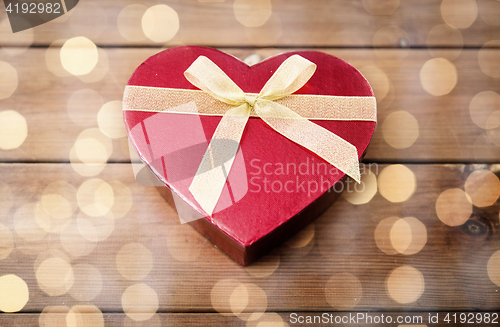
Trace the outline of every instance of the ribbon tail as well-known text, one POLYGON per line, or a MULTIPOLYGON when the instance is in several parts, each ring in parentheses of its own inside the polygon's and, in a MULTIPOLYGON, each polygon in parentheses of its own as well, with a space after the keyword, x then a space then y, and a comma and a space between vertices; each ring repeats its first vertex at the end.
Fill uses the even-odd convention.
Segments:
POLYGON ((260 100, 254 107, 256 112, 268 125, 287 138, 313 152, 341 171, 349 176, 359 183, 361 179, 359 168, 358 153, 356 147, 333 133, 301 116, 288 108, 275 102, 264 100, 260 100))
POLYGON ((189 190, 204 211, 211 216, 221 195, 238 150, 241 138, 250 114, 250 110, 248 104, 244 104, 227 111, 220 121, 200 164, 197 172, 189 188, 189 190))

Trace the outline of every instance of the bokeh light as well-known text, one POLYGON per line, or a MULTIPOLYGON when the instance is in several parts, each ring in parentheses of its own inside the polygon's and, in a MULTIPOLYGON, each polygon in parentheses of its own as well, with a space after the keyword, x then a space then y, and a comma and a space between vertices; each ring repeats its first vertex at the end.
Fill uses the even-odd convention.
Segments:
POLYGON ((492 282, 499 286, 500 286, 500 250, 492 254, 488 261, 487 266, 487 272, 489 277, 492 282))
MULTIPOLYGON (((16 69, 9 63, 4 61, 0 61, 0 70, 3 74, 0 74, 0 99, 5 99, 9 97, 14 93, 18 86, 18 74, 16 69)), ((4 119, 0 120, 1 121, 4 119)))
POLYGON ((254 321, 262 317, 267 308, 268 303, 265 291, 255 284, 249 283, 244 283, 234 289, 229 297, 229 303, 232 313, 244 321, 254 321))
POLYGON ((231 294, 229 298, 229 302, 231 310, 235 315, 239 315, 240 314, 244 311, 247 306, 249 302, 249 296, 248 292, 247 287, 245 284, 241 284, 235 288, 231 294))
POLYGON ((420 81, 421 85, 426 92, 434 96, 442 96, 451 92, 457 84, 458 77, 455 65, 445 58, 435 58, 427 61, 422 67, 420 71, 420 81))
POLYGON ((493 114, 489 118, 487 123, 487 127, 488 129, 486 133, 489 140, 495 145, 499 147, 500 147, 500 111, 498 111, 493 114), (495 127, 489 127, 491 126, 497 126, 495 127))
POLYGON ((449 226, 458 226, 464 224, 469 219, 473 209, 470 198, 463 190, 456 188, 444 190, 438 197, 435 205, 437 217, 445 224, 449 226))
POLYGON ((455 28, 465 29, 469 27, 473 24, 476 19, 478 14, 478 10, 476 0, 443 0, 440 7, 441 11, 441 15, 444 21, 449 25, 455 28))
MULTIPOLYGON (((46 64, 49 70, 55 75, 59 77, 71 76, 72 74, 65 69, 62 64, 61 60, 60 51, 66 40, 60 39, 51 43, 47 49, 45 54, 45 58, 46 64)), ((68 14, 61 16, 62 18, 68 14)))
POLYGON ((81 132, 78 136, 74 145, 70 151, 70 159, 71 165, 74 171, 83 176, 94 176, 100 173, 106 165, 106 161, 111 155, 113 151, 113 146, 112 141, 97 128, 90 128, 81 132), (88 147, 89 142, 91 144, 96 144, 97 148, 88 147), (105 160, 102 151, 105 148, 105 160), (78 146, 78 153, 77 150, 77 144, 78 146))
MULTIPOLYGON (((23 144, 26 139, 28 135, 28 126, 26 120, 23 115, 13 110, 5 110, 0 112, 0 149, 5 150, 11 150, 19 148, 23 144)), ((1 66, 0 69, 1 72, 1 66)), ((1 81, 0 84, 1 87, 1 81)))
POLYGON ((115 226, 114 219, 112 212, 108 211, 105 215, 95 217, 89 216, 80 211, 76 220, 78 230, 79 234, 89 241, 94 242, 104 241, 110 236, 113 231, 115 226))
POLYGON ((486 122, 486 129, 491 130, 489 129, 494 129, 500 127, 500 110, 497 110, 495 111, 489 115, 489 117, 486 122))
POLYGON ((169 6, 162 4, 151 7, 147 9, 142 17, 142 29, 145 35, 151 40, 158 43, 166 42, 172 39, 177 33, 179 29, 179 18, 177 12, 169 6))
POLYGON ((29 291, 27 283, 21 278, 16 275, 12 274, 7 274, 0 277, 0 310, 4 312, 17 312, 23 309, 29 299, 29 291))
POLYGON ((119 219, 125 216, 130 210, 133 204, 132 194, 129 188, 120 181, 109 181, 108 184, 113 188, 114 198, 114 203, 110 210, 113 215, 113 219, 119 219))
POLYGON ((399 218, 397 217, 389 217, 380 221, 375 230, 374 236, 378 248, 385 253, 391 255, 399 254, 410 255, 420 252, 427 242, 427 230, 424 224, 416 218, 412 217, 399 218))
POLYGON ((101 48, 97 48, 98 56, 98 60, 95 66, 89 73, 75 76, 80 80, 85 83, 94 83, 100 81, 105 77, 108 72, 109 68, 109 59, 106 50, 101 48))
POLYGON ((141 24, 142 18, 148 8, 146 6, 139 4, 132 4, 124 7, 120 12, 117 19, 117 25, 120 35, 130 42, 137 42, 142 41, 146 39, 146 35, 142 32, 141 24))
POLYGON ((420 271, 413 267, 408 265, 404 265, 392 270, 386 281, 386 289, 389 296, 395 301, 399 303, 406 304, 414 302, 418 300, 424 291, 425 287, 424 277, 420 271))
POLYGON ((98 140, 94 138, 82 138, 77 140, 74 145, 76 155, 81 162, 87 164, 101 163, 105 163, 108 158, 108 154, 104 145, 98 140))
POLYGON ((361 174, 361 182, 362 188, 361 186, 359 192, 355 190, 351 192, 346 191, 342 192, 342 196, 350 203, 356 205, 361 205, 370 202, 372 198, 376 195, 377 191, 377 177, 372 171, 368 170, 369 172, 361 174))
POLYGON ((96 217, 103 216, 109 212, 114 203, 114 197, 113 188, 106 182, 97 178, 86 180, 78 189, 77 194, 78 207, 86 214, 92 217, 96 217))
POLYGON ((67 315, 70 310, 70 308, 66 306, 46 306, 42 311, 39 317, 38 321, 40 327, 67 327, 67 323, 66 321, 67 315))
POLYGON ((129 280, 142 280, 149 274, 153 266, 153 257, 150 250, 142 244, 138 243, 130 243, 121 247, 121 248, 116 255, 116 265, 118 270, 123 277, 129 280))
POLYGON ((295 235, 292 238, 285 242, 285 246, 286 245, 291 248, 301 248, 306 246, 312 242, 310 241, 313 241, 315 234, 315 226, 313 222, 310 222, 306 227, 301 230, 295 235))
POLYGON ((69 254, 74 258, 86 256, 93 252, 97 245, 97 242, 90 240, 82 235, 79 230, 78 225, 76 220, 71 220, 69 225, 61 231, 60 238, 60 242, 65 251, 69 254))
POLYGON ((336 310, 347 310, 351 309, 357 305, 363 296, 363 290, 361 282, 353 275, 348 273, 341 273, 332 276, 325 285, 325 295, 328 303, 336 310))
POLYGON ((303 257, 307 255, 313 248, 315 244, 315 225, 311 222, 305 227, 297 233, 284 243, 284 247, 280 248, 280 253, 287 257, 303 257))
POLYGON ((155 290, 145 284, 140 283, 129 286, 122 295, 121 300, 123 310, 127 316, 136 321, 144 321, 153 317, 159 307, 158 296, 155 290))
POLYGON ((15 230, 17 235, 27 241, 31 242, 35 242, 43 239, 47 235, 47 231, 43 229, 38 226, 35 219, 36 215, 36 203, 27 203, 18 208, 14 216, 15 220, 15 230))
POLYGON ((102 313, 99 308, 93 305, 77 305, 72 307, 66 316, 67 327, 84 327, 88 326, 97 327, 104 327, 104 318, 102 313))
POLYGON ((379 222, 374 232, 374 237, 378 248, 385 253, 390 255, 394 255, 399 252, 393 247, 391 239, 391 231, 394 224, 401 218, 395 217, 390 217, 384 219, 379 222))
POLYGON ((53 219, 64 220, 70 219, 77 208, 76 203, 76 190, 74 186, 65 181, 57 181, 49 184, 44 190, 40 198, 40 203, 42 207, 53 219))
POLYGON ((398 164, 385 167, 381 172, 378 178, 378 185, 380 194, 386 199, 391 202, 397 203, 406 201, 413 195, 417 187, 415 174, 407 167, 403 165, 398 164))
POLYGON ((64 294, 73 286, 74 278, 72 266, 69 262, 61 258, 53 257, 45 260, 41 263, 36 270, 36 276, 39 287, 46 293, 51 296, 56 296, 64 294))
POLYGON ((493 205, 500 196, 500 181, 498 177, 492 172, 488 170, 476 170, 469 175, 466 180, 464 187, 467 194, 469 196, 472 203, 473 204, 478 207, 485 207, 493 205))
POLYGON ((483 133, 476 137, 473 146, 473 150, 474 158, 477 163, 482 163, 486 160, 490 160, 490 154, 493 154, 499 150, 497 149, 488 136, 488 133, 483 133))
POLYGON ((269 276, 275 272, 278 267, 280 263, 280 255, 276 252, 266 255, 250 265, 244 268, 246 272, 255 277, 261 278, 269 276))
POLYGON ((283 321, 283 320, 279 314, 271 312, 266 312, 262 317, 257 320, 251 321, 246 322, 246 327, 289 327, 289 325, 283 321))
POLYGON ((487 24, 493 26, 500 26, 500 19, 498 19, 500 16, 500 1, 496 0, 483 0, 478 3, 478 10, 480 18, 487 24))
POLYGON ((255 321, 261 317, 262 317, 267 308, 267 295, 261 288, 254 284, 248 283, 242 283, 232 279, 224 279, 218 281, 213 287, 211 291, 211 301, 213 308, 223 315, 228 316, 237 316, 241 319, 247 321, 255 321))
MULTIPOLYGON (((53 233, 57 233, 61 231, 67 227, 71 221, 71 214, 62 219, 51 216, 39 201, 35 206, 35 220, 37 225, 42 229, 47 232, 53 233)), ((46 198, 47 203, 51 203, 50 206, 55 205, 56 210, 60 212, 57 208, 57 202, 65 203, 63 199, 56 194, 54 194, 46 198)), ((67 206, 65 210, 67 210, 67 206)))
POLYGON ((92 41, 85 37, 80 36, 78 37, 74 37, 66 41, 61 48, 60 53, 60 58, 63 68, 73 75, 85 75, 92 71, 97 64, 98 60, 98 53, 96 45, 92 41))
POLYGON ((410 228, 411 232, 411 242, 405 250, 400 253, 407 255, 411 255, 415 254, 419 252, 423 249, 427 242, 427 229, 425 225, 418 219, 414 217, 406 217, 402 219, 407 223, 410 228))
POLYGON ((500 61, 500 54, 498 50, 500 46, 500 40, 492 40, 485 43, 478 53, 478 60, 481 71, 488 76, 494 78, 500 78, 500 65, 498 64, 500 61))
POLYGON ((101 274, 98 269, 93 266, 89 264, 84 263, 73 266, 74 282, 73 286, 69 291, 69 293, 75 300, 83 302, 87 301, 91 301, 101 292, 103 284, 101 274))
POLYGON ((123 327, 161 327, 165 325, 162 321, 161 316, 157 313, 155 313, 151 318, 145 321, 136 321, 125 315, 124 319, 123 320, 123 327))
POLYGON ((272 12, 272 6, 270 0, 235 0, 233 4, 234 14, 239 23, 246 27, 258 27, 264 25, 271 16, 272 12))
POLYGON ((243 284, 237 280, 229 279, 222 279, 217 282, 212 288, 211 293, 211 302, 214 309, 221 314, 226 316, 233 315, 230 302, 230 297, 235 289, 240 288, 243 284))
POLYGON ((387 76, 380 68, 373 66, 363 66, 359 70, 369 82, 374 92, 377 102, 381 102, 385 98, 389 91, 390 87, 390 82, 387 76))
POLYGON ((382 133, 385 141, 394 148, 399 149, 403 149, 411 147, 418 138, 419 136, 419 125, 417 119, 412 115, 406 111, 396 111, 389 114, 384 121, 382 127, 382 133))
POLYGON ((484 129, 495 127, 493 119, 490 123, 490 126, 487 126, 488 121, 492 114, 500 108, 500 95, 493 91, 483 91, 476 94, 472 99, 469 106, 469 111, 473 122, 478 126, 484 129))
POLYGON ((103 134, 113 139, 121 138, 127 136, 127 132, 124 125, 123 121, 122 102, 117 100, 118 101, 112 101, 105 103, 99 111, 97 115, 97 121, 99 128, 103 134))
POLYGON ((389 235, 391 242, 392 246, 397 252, 402 253, 408 248, 412 241, 412 234, 411 227, 406 221, 402 219, 397 219, 390 230, 389 235))

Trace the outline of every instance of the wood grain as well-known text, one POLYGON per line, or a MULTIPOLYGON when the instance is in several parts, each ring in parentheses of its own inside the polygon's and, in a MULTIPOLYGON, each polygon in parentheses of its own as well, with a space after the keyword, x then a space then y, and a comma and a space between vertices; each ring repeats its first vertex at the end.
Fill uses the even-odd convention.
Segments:
MULTIPOLYGON (((317 0, 304 2, 299 0, 288 1, 280 0, 273 0, 271 4, 272 15, 266 21, 267 11, 259 12, 263 17, 264 25, 257 27, 246 27, 236 20, 233 1, 212 2, 191 0, 187 1, 169 1, 163 2, 177 12, 179 21, 179 31, 170 41, 157 43, 146 38, 130 43, 119 33, 117 25, 118 17, 123 8, 139 2, 130 0, 115 2, 82 1, 69 13, 70 17, 63 17, 35 28, 34 44, 38 46, 47 46, 56 40, 68 38, 79 35, 87 36, 99 45, 120 46, 158 46, 186 44, 232 47, 238 46, 323 47, 423 47, 428 46, 427 37, 432 28, 444 23, 441 12, 441 0, 380 1, 366 0, 349 1, 345 0, 339 1, 317 0), (383 33, 383 29, 392 25, 398 27, 389 33, 383 33), (376 36, 380 29, 385 36, 376 36)), ((477 10, 478 14, 474 15, 474 7, 466 6, 469 2, 462 2, 455 5, 459 20, 472 20, 470 27, 460 29, 465 47, 481 47, 485 42, 500 38, 500 31, 497 25, 490 25, 500 13, 500 9, 494 0, 477 0, 477 10)), ((144 9, 137 11, 135 19, 127 21, 128 25, 140 31, 142 14, 146 8, 159 4, 153 0, 140 2, 144 9)), ((429 45, 439 47, 458 46, 446 32, 429 45)), ((2 46, 20 44, 19 39, 11 38, 0 41, 2 46)), ((0 20, 7 18, 3 9, 0 15, 0 20)))
MULTIPOLYGON (((180 225, 176 215, 154 188, 140 185, 135 181, 129 164, 108 164, 99 178, 109 183, 117 179, 131 191, 133 204, 129 212, 122 218, 115 220, 113 231, 108 238, 97 243, 88 255, 73 255, 88 245, 76 229, 50 233, 39 241, 33 242, 20 237, 16 224, 28 215, 19 209, 22 205, 39 202, 45 188, 52 182, 66 181, 77 189, 88 179, 75 173, 68 164, 1 164, 2 183, 7 185, 13 200, 10 206, 9 196, 0 197, 0 205, 3 209, 1 223, 13 233, 15 245, 9 256, 2 260, 2 274, 14 273, 27 282, 30 292, 30 300, 22 311, 41 312, 45 307, 62 303, 70 307, 80 303, 73 297, 85 285, 76 278, 68 293, 51 297, 41 289, 35 267, 48 251, 65 253, 72 266, 84 263, 95 267, 102 277, 102 289, 90 302, 104 312, 118 312, 122 310, 121 298, 127 287, 140 283, 146 284, 154 290, 159 300, 158 312, 215 312, 211 291, 219 281, 233 280, 246 285, 250 283, 264 292, 268 311, 326 311, 334 309, 325 298, 325 288, 329 279, 340 274, 350 274, 360 281, 362 296, 352 309, 360 311, 438 310, 499 310, 498 287, 488 278, 487 263, 500 244, 498 219, 499 203, 483 209, 475 208, 483 233, 473 233, 465 227, 448 227, 438 219, 435 212, 436 198, 445 190, 451 188, 463 188, 464 181, 470 172, 479 169, 499 170, 498 166, 433 165, 407 165, 416 175, 416 190, 409 200, 401 203, 390 203, 378 192, 368 204, 356 206, 341 198, 314 222, 314 238, 308 245, 298 249, 283 245, 263 261, 263 266, 249 269, 242 268, 205 240, 188 225, 180 225), (412 255, 387 255, 376 246, 374 231, 381 220, 392 216, 403 217, 413 216, 425 225, 427 232, 427 243, 420 252, 412 255), (386 279, 395 268, 408 265, 416 269, 424 276, 425 292, 414 302, 403 304, 392 299, 386 292, 386 279), (123 246, 132 243, 141 243, 151 252, 152 268, 143 278, 129 279, 120 273, 117 254, 123 246), (64 237, 71 239, 73 256, 64 245, 64 237)), ((75 222, 83 209, 78 207, 70 220, 75 222)), ((386 165, 372 166, 372 171, 379 174, 386 165)), ((136 258, 138 265, 144 264, 144 258, 136 258)), ((410 281, 400 287, 413 287, 410 281)), ((223 293, 227 302, 231 293, 223 293)), ((33 232, 38 228, 34 223, 33 232)))
MULTIPOLYGON (((28 284, 29 300, 20 313, 0 313, 0 325, 66 326, 68 317, 83 325, 90 315, 67 315, 67 311, 94 313, 92 326, 280 326, 292 326, 291 313, 311 317, 328 311, 338 315, 357 313, 424 317, 412 324, 445 326, 445 313, 476 311, 500 312, 498 269, 500 262, 487 264, 500 255, 500 198, 488 207, 472 206, 472 214, 464 225, 451 227, 439 220, 435 204, 443 192, 452 189, 464 190, 467 178, 475 171, 486 170, 500 176, 500 128, 488 131, 474 124, 469 109, 472 99, 483 90, 499 93, 498 60, 500 53, 500 6, 497 0, 458 1, 426 0, 329 0, 215 1, 206 0, 162 1, 178 14, 179 29, 170 40, 155 42, 144 35, 140 19, 146 9, 160 3, 153 1, 82 1, 65 16, 21 33, 12 34, 4 7, 0 3, 0 63, 14 66, 19 84, 11 97, 4 94, 16 82, 4 71, 0 72, 0 111, 15 110, 26 119, 29 134, 20 148, 0 151, 0 276, 13 273, 28 284), (97 113, 104 103, 120 100, 129 76, 145 59, 167 47, 192 44, 215 47, 254 62, 284 51, 313 49, 329 53, 347 61, 366 74, 378 98, 378 126, 364 159, 378 178, 377 192, 367 204, 353 205, 343 196, 301 233, 250 267, 242 268, 187 225, 181 225, 175 211, 160 196, 155 187, 141 185, 135 180, 126 136, 108 141, 110 156, 102 171, 82 177, 82 164, 75 164, 71 151, 81 131, 98 128, 97 113), (88 76, 76 77, 63 70, 58 53, 65 40, 77 36, 86 36, 99 47, 99 64, 88 76), (418 124, 418 137, 410 147, 394 149, 383 128, 387 118, 399 111, 407 111, 418 124), (385 168, 401 162, 415 174, 416 188, 406 201, 394 203, 380 190, 388 188, 399 195, 412 184, 392 177, 392 187, 379 178, 385 168), (422 74, 422 68, 436 59, 456 71, 457 84, 443 96, 429 95, 421 75, 442 80, 429 88, 435 91, 454 78, 439 69, 422 74), (72 94, 85 89, 98 99, 80 99, 81 109, 75 112, 69 103, 72 94), (262 4, 264 10, 238 15, 238 3, 262 4), (413 254, 400 254, 410 240, 424 246, 413 254), (141 311, 153 316, 141 323, 124 314, 141 311), (415 227, 396 219, 414 216, 421 224, 415 227), (429 313, 439 314, 439 324, 428 321, 429 313), (243 19, 250 23, 261 20, 262 26, 245 27, 243 19), (126 20, 120 14, 125 7, 132 8, 126 20), (401 222, 391 239, 394 226, 386 221, 401 222), (127 297, 134 288, 143 293, 127 297), (90 182, 100 187, 85 191, 90 182), (110 212, 102 216, 103 205, 110 212), (251 313, 256 320, 247 322, 251 313)), ((485 183, 480 183, 485 197, 498 192, 485 183)), ((457 212, 459 206, 449 202, 440 210, 457 212)), ((410 128, 405 135, 415 136, 414 124, 401 124, 410 128)), ((0 310, 6 293, 0 287, 0 310)), ((173 16, 162 22, 173 23, 173 16)))
MULTIPOLYGON (((471 319, 470 312, 461 312, 457 311, 434 313, 415 311, 408 312, 404 311, 385 312, 381 313, 375 312, 359 312, 355 313, 343 312, 303 312, 292 311, 288 312, 266 313, 258 319, 249 323, 236 317, 229 317, 216 314, 206 313, 190 314, 158 313, 152 321, 140 322, 134 321, 122 313, 102 313, 102 322, 107 326, 170 326, 188 326, 199 327, 217 325, 241 327, 246 326, 256 326, 267 323, 273 326, 292 326, 302 320, 304 325, 308 319, 313 322, 306 325, 314 327, 323 326, 331 321, 333 325, 336 319, 344 326, 357 326, 375 321, 384 321, 376 324, 383 327, 394 326, 398 318, 402 321, 419 322, 430 324, 428 320, 434 321, 437 316, 439 323, 432 323, 433 326, 449 326, 454 320, 454 314, 460 322, 460 314, 465 314, 465 320, 471 319), (451 322, 445 322, 447 315, 451 322), (390 319, 393 323, 387 323, 390 319)), ((26 325, 35 325, 42 321, 41 327, 50 326, 43 325, 45 317, 38 314, 31 314, 20 313, 16 314, 1 314, 0 321, 6 325, 21 324, 26 325)), ((53 314, 51 322, 55 323, 66 320, 66 314, 53 314)), ((477 323, 467 324, 463 326, 473 326, 477 323)), ((474 316, 471 321, 476 321, 474 316)))
MULTIPOLYGON (((378 126, 364 160, 371 162, 497 162, 500 157, 500 148, 489 140, 486 131, 473 123, 469 110, 470 104, 475 95, 483 91, 492 91, 500 93, 500 87, 496 79, 485 75, 481 70, 478 61, 478 50, 464 50, 452 63, 457 71, 457 84, 447 95, 434 96, 426 92, 422 86, 419 74, 424 64, 434 57, 426 50, 413 49, 406 54, 401 50, 386 50, 383 54, 372 50, 320 49, 346 60, 362 71, 377 69, 383 80, 371 80, 376 92, 381 89, 385 96, 378 101, 378 126), (389 114, 404 109, 418 121, 419 136, 413 145, 405 149, 395 149, 386 142, 382 133, 383 122, 389 114), (400 61, 387 60, 402 55, 406 58, 400 61)), ((121 99, 127 80, 137 66, 148 57, 159 51, 158 49, 104 49, 109 59, 109 69, 103 79, 94 83, 86 83, 74 76, 57 77, 44 65, 46 49, 36 48, 16 57, 0 56, 0 60, 6 60, 18 71, 19 85, 13 95, 2 101, 2 108, 16 110, 27 119, 29 136, 20 148, 7 151, 0 150, 0 160, 7 162, 68 162, 70 150, 80 132, 88 128, 97 127, 97 112, 101 109, 99 105, 81 111, 76 119, 71 119, 68 113, 68 100, 74 92, 84 89, 91 89, 99 94, 103 103, 121 99), (33 67, 32 62, 42 63, 33 67)), ((109 160, 123 162, 131 160, 126 138, 113 140, 113 151, 109 160)), ((279 49, 244 50, 239 49, 226 50, 242 59, 256 53, 262 58, 278 53, 279 49)), ((444 50, 444 56, 455 50, 444 50)), ((493 57, 488 65, 495 65, 493 57)))

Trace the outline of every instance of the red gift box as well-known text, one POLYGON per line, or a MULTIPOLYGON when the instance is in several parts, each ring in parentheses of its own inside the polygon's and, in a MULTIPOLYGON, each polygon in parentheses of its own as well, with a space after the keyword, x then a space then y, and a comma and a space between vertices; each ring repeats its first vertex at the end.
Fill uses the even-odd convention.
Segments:
MULTIPOLYGON (((131 142, 147 166, 173 192, 175 197, 185 202, 199 220, 183 218, 241 265, 247 265, 298 231, 325 210, 334 200, 341 188, 338 183, 345 182, 345 172, 356 177, 351 159, 359 160, 367 148, 376 125, 376 107, 373 92, 367 80, 352 66, 340 59, 324 53, 312 51, 301 51, 279 54, 250 67, 232 56, 211 48, 186 46, 167 49, 151 57, 138 67, 129 80, 124 96, 124 118, 131 142)), ((165 187, 161 192, 171 204, 174 200, 165 187)))

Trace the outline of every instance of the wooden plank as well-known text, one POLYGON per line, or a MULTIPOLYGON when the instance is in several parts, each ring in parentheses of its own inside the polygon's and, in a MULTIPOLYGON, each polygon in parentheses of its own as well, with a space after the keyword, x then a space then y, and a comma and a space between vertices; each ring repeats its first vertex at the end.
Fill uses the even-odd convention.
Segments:
MULTIPOLYGON (((449 85, 450 93, 440 96, 431 95, 424 89, 421 74, 423 66, 434 58, 427 50, 373 50, 321 49, 326 52, 347 60, 367 75, 378 97, 378 116, 379 124, 365 158, 366 161, 405 162, 497 162, 500 157, 500 142, 498 128, 487 131, 473 122, 470 111, 471 103, 476 95, 484 91, 500 93, 500 87, 496 79, 484 74, 478 61, 478 50, 463 50, 454 61, 441 60, 431 62, 445 67, 437 76, 445 76, 443 80, 430 88, 449 85), (398 111, 407 111, 394 120, 385 126, 386 117, 398 111), (396 149, 387 142, 396 143, 408 148, 396 149), (455 87, 452 81, 455 69, 457 81, 455 87)), ((16 110, 28 121, 28 137, 20 148, 9 150, 0 150, 1 161, 30 162, 69 161, 71 150, 81 132, 89 128, 97 128, 97 114, 104 103, 120 100, 128 78, 139 64, 160 49, 104 49, 110 68, 98 68, 90 75, 103 75, 96 82, 86 83, 75 76, 56 76, 45 63, 47 54, 51 59, 49 67, 61 74, 62 66, 57 71, 54 67, 58 59, 58 49, 35 48, 17 56, 0 55, 0 59, 12 65, 18 73, 19 85, 12 95, 1 102, 1 108, 16 110), (74 96, 78 94, 88 94, 80 98, 74 96), (34 67, 33 62, 42 63, 34 67)), ((113 139, 110 161, 130 161, 130 156, 126 138, 113 139)), ((256 53, 260 59, 282 51, 278 49, 231 49, 226 50, 242 59, 256 53)), ((480 61, 484 67, 496 67, 496 60, 494 55, 480 61)), ((479 107, 479 114, 494 111, 495 105, 479 107)), ((449 58, 456 50, 443 50, 440 55, 449 58)), ((431 79, 433 73, 429 72, 424 75, 431 79)), ((480 118, 486 123, 487 116, 480 118)))
MULTIPOLYGON (((273 252, 258 264, 245 269, 236 264, 186 225, 181 225, 173 209, 166 204, 154 188, 140 185, 135 181, 129 164, 108 164, 97 179, 80 176, 67 164, 0 164, 2 196, 0 200, 1 275, 14 274, 26 282, 29 289, 29 300, 23 308, 24 312, 40 312, 48 306, 75 306, 83 303, 96 306, 102 312, 120 312, 125 309, 157 312, 230 312, 239 308, 250 312, 273 311, 328 311, 335 310, 372 311, 390 311, 475 310, 500 310, 497 272, 500 264, 495 256, 500 244, 498 202, 483 208, 473 207, 474 216, 462 227, 450 227, 437 218, 436 203, 442 192, 452 188, 464 189, 464 182, 473 171, 484 169, 499 173, 499 166, 437 165, 406 165, 415 174, 416 190, 408 170, 383 174, 386 165, 372 165, 371 169, 378 178, 378 191, 367 204, 354 205, 342 197, 297 238, 273 252), (388 223, 388 217, 415 217, 418 221, 410 220, 388 223), (409 200, 397 203, 388 201, 407 193, 409 200), (404 238, 389 238, 392 228, 404 238), (350 285, 341 291, 333 289, 350 285), (246 295, 250 301, 244 306, 246 295)), ((445 212, 445 220, 463 213, 457 203, 439 206, 445 212)), ((481 185, 489 185, 478 194, 487 198, 499 191, 484 178, 481 185)))
MULTIPOLYGON (((96 319, 97 316, 83 315, 79 316, 81 323, 91 321, 93 326, 150 326, 154 327, 161 326, 191 326, 195 327, 212 326, 255 326, 267 324, 272 326, 281 327, 292 326, 296 324, 301 324, 314 327, 329 324, 334 325, 336 321, 344 326, 357 326, 375 321, 380 321, 375 325, 384 327, 396 325, 397 321, 424 322, 424 324, 411 323, 407 326, 426 326, 425 324, 436 326, 448 326, 456 320, 459 324, 462 317, 464 322, 462 326, 476 326, 478 321, 482 321, 488 313, 460 312, 413 312, 280 312, 276 313, 270 312, 266 313, 257 319, 248 323, 237 317, 229 317, 216 314, 205 313, 185 314, 159 313, 149 320, 143 321, 134 321, 124 314, 116 313, 103 313, 102 317, 96 319), (468 319, 472 323, 467 323, 468 319)), ((35 325, 39 323, 41 327, 56 326, 65 326, 67 314, 54 314, 50 316, 35 314, 8 314, 2 313, 0 317, 0 322, 10 326, 35 325)))
MULTIPOLYGON (((93 326, 97 327, 108 326, 150 326, 154 327, 165 326, 215 326, 220 325, 245 327, 246 322, 236 317, 226 317, 216 314, 176 314, 160 313, 145 321, 135 321, 123 313, 109 313, 103 312, 69 314, 61 312, 49 312, 41 314, 35 313, 20 313, 14 314, 0 313, 0 322, 5 326, 28 326, 55 327, 66 326, 68 320, 70 324, 77 319, 75 326, 93 326)), ((260 321, 266 321, 264 316, 260 321)))
MULTIPOLYGON (((70 17, 64 16, 54 21, 39 26, 34 29, 34 45, 48 45, 58 39, 65 39, 80 35, 87 36, 99 45, 128 46, 195 44, 200 45, 233 47, 237 46, 330 47, 387 47, 458 46, 481 47, 486 42, 500 38, 497 20, 500 10, 495 0, 448 2, 442 9, 440 0, 383 1, 334 1, 320 0, 303 2, 299 0, 287 1, 282 0, 262 1, 252 6, 252 2, 240 1, 250 7, 239 7, 231 1, 164 1, 178 16, 178 32, 170 39, 156 43, 145 37, 142 32, 141 19, 146 9, 158 4, 151 0, 139 2, 127 0, 118 2, 81 1, 70 13, 70 17), (428 43, 427 38, 432 29, 446 22, 457 27, 459 31, 439 33, 428 43), (127 19, 120 20, 121 24, 126 24, 125 32, 120 33, 118 28, 119 16, 123 9, 134 4, 127 19)), ((1 41, 3 45, 27 44, 20 38, 10 37, 1 41)), ((173 16, 163 16, 162 30, 172 30, 173 16)), ((1 10, 0 19, 6 19, 6 12, 1 10)), ((7 23, 4 28, 7 33, 11 33, 7 23)))

